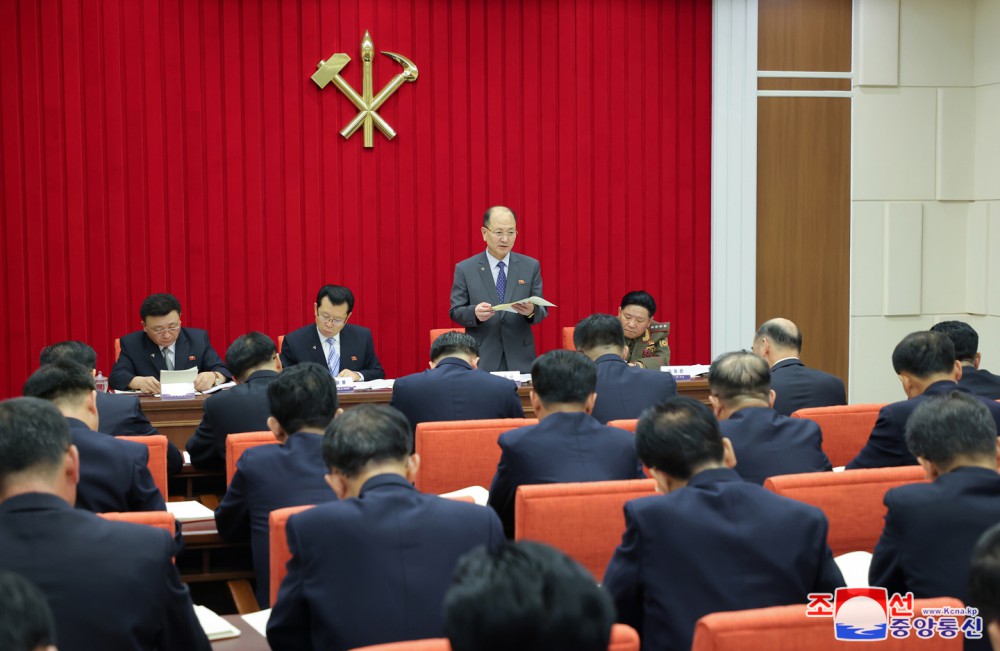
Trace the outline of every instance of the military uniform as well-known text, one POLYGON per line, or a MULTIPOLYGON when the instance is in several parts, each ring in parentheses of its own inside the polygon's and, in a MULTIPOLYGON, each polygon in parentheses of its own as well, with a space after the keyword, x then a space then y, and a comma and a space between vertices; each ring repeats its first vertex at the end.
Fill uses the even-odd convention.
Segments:
POLYGON ((660 323, 651 320, 651 324, 642 337, 632 340, 625 338, 628 349, 627 360, 630 364, 636 362, 641 362, 645 368, 656 370, 663 366, 669 365, 670 351, 667 339, 670 328, 670 322, 660 323))

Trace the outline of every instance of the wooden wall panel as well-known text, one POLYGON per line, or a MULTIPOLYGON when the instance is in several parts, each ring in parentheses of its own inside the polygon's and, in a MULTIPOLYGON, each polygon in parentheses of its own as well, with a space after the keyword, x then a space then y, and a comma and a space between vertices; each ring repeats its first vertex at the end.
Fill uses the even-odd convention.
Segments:
POLYGON ((849 71, 851 67, 852 0, 758 0, 759 20, 758 69, 763 70, 808 71, 849 71))

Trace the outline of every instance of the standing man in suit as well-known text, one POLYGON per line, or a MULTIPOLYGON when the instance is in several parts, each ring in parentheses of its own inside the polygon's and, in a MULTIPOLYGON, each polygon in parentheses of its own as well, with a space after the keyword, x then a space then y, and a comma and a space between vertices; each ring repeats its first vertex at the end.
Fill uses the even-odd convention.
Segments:
POLYGON ((165 370, 183 370, 196 367, 200 370, 194 383, 196 391, 204 391, 231 378, 231 374, 212 347, 206 330, 182 327, 180 302, 172 294, 152 294, 145 299, 140 308, 143 329, 126 335, 120 339, 121 353, 113 368, 109 378, 109 386, 116 390, 137 390, 147 393, 160 393, 159 372, 165 370))
POLYGON ((1000 476, 998 466, 997 426, 985 404, 967 392, 953 391, 925 400, 913 413, 906 426, 906 443, 932 482, 906 485, 889 490, 883 499, 887 509, 883 533, 875 548, 869 571, 869 584, 886 588, 890 594, 912 592, 915 598, 950 596, 967 603, 971 554, 976 542, 985 531, 1000 520, 1000 476))
POLYGON ((546 308, 524 301, 534 296, 542 297, 542 282, 539 262, 533 258, 512 252, 517 233, 516 217, 511 209, 496 205, 485 212, 481 232, 487 247, 485 251, 457 264, 451 294, 450 318, 477 340, 480 353, 480 368, 487 371, 529 370, 536 355, 532 327, 541 322, 547 314, 546 308), (491 305, 512 303, 516 314, 503 311, 495 312, 491 305))
POLYGON ((263 445, 246 450, 237 462, 236 471, 225 495, 214 513, 219 534, 227 540, 250 540, 256 577, 256 595, 261 608, 269 607, 269 515, 271 511, 285 507, 320 503, 337 499, 324 480, 326 471, 322 459, 322 433, 339 410, 336 386, 325 366, 306 362, 284 370, 267 386, 267 399, 270 411, 267 425, 281 445, 263 445))
POLYGON ((832 466, 822 447, 822 432, 818 424, 811 420, 787 417, 773 409, 775 394, 770 385, 771 376, 766 362, 752 353, 741 351, 723 354, 712 363, 708 378, 710 401, 714 414, 719 420, 720 432, 731 441, 737 459, 736 472, 746 480, 762 485, 766 478, 778 475, 832 470, 832 466))
POLYGON ((487 508, 417 492, 412 484, 419 469, 419 457, 411 453, 413 441, 407 420, 399 411, 387 406, 361 405, 346 412, 327 427, 323 443, 323 458, 329 469, 325 479, 341 501, 324 504, 290 517, 286 528, 291 558, 267 627, 267 639, 273 651, 336 651, 398 641, 442 636, 442 603, 459 557, 484 544, 495 550, 503 541, 502 527, 495 514, 487 508))
POLYGON ((847 404, 843 381, 835 376, 806 366, 799 360, 802 346, 802 334, 796 325, 788 319, 774 318, 761 325, 754 337, 753 352, 767 361, 771 371, 771 386, 775 393, 774 410, 785 416, 789 416, 798 409, 841 405, 847 404))
POLYGON ((530 395, 531 403, 540 422, 536 425, 519 428, 505 432, 497 439, 502 453, 490 490, 488 504, 498 512, 508 538, 513 538, 514 532, 516 489, 523 484, 534 484, 634 479, 645 477, 636 457, 631 432, 600 424, 591 414, 595 405, 597 373, 593 362, 580 353, 564 350, 553 350, 539 357, 532 366, 533 389, 530 395))
POLYGON ((670 351, 667 339, 669 334, 670 322, 660 323, 652 320, 657 308, 653 298, 647 291, 629 291, 622 299, 618 314, 624 333, 627 348, 625 358, 630 366, 641 367, 653 370, 669 365, 670 351))
POLYGON ((182 583, 172 559, 176 547, 169 534, 157 528, 107 520, 72 507, 76 497, 81 458, 65 420, 51 404, 34 398, 18 398, 0 402, 0 569, 16 571, 34 583, 45 596, 55 618, 57 643, 62 651, 89 651, 93 649, 157 649, 163 651, 210 651, 210 645, 194 613, 188 588, 182 583))
POLYGON ((315 323, 307 325, 288 334, 284 338, 280 355, 282 367, 287 368, 303 362, 313 362, 327 367, 333 377, 349 378, 357 382, 384 379, 385 373, 375 353, 371 331, 367 328, 347 323, 353 311, 355 299, 350 289, 335 285, 325 285, 319 291, 314 305, 315 323))
POLYGON ((696 621, 707 613, 806 603, 809 592, 832 592, 845 583, 827 544, 828 520, 818 508, 783 497, 743 480, 731 469, 737 461, 729 440, 721 436, 716 419, 705 405, 688 397, 673 397, 648 410, 638 422, 635 444, 640 459, 650 470, 662 495, 632 500, 624 506, 626 529, 602 581, 616 603, 619 621, 633 626, 640 633, 643 651, 685 651, 690 650, 696 621))
POLYGON ((76 507, 94 512, 165 511, 165 502, 148 469, 149 449, 143 444, 118 439, 98 431, 98 414, 94 381, 89 369, 70 361, 64 361, 42 366, 29 377, 23 388, 23 395, 50 401, 65 417, 74 444, 79 451, 80 465, 79 486, 75 489, 76 507))
POLYGON ((980 369, 981 354, 978 350, 979 338, 978 333, 968 324, 958 321, 944 321, 931 326, 930 331, 943 333, 949 337, 955 346, 956 356, 962 366, 962 375, 959 381, 959 385, 978 395, 994 400, 1000 400, 1000 377, 984 369, 980 369))
POLYGON ((394 383, 390 405, 400 410, 407 418, 414 429, 420 422, 504 418, 523 418, 523 408, 514 383, 507 379, 489 374, 476 372, 479 356, 477 343, 471 335, 457 332, 447 332, 435 339, 430 352, 430 370, 397 379, 394 383))
POLYGON ((221 469, 225 467, 226 439, 229 434, 234 433, 263 431, 268 429, 267 422, 270 412, 267 400, 267 388, 278 375, 278 358, 275 344, 269 337, 259 332, 251 332, 235 339, 226 352, 226 363, 238 385, 228 390, 211 395, 205 402, 202 421, 186 445, 192 464, 199 469, 221 469))
MULTIPOLYGON (((908 399, 883 406, 880 410, 874 427, 864 448, 846 465, 846 469, 917 465, 917 460, 907 448, 904 434, 908 419, 920 404, 931 397, 943 395, 956 390, 971 393, 957 383, 962 373, 962 366, 956 358, 954 346, 946 334, 928 331, 919 331, 907 335, 895 348, 892 354, 892 363, 908 399)), ((1000 403, 979 396, 988 409, 1000 427, 1000 403)))
POLYGON ((671 374, 642 368, 631 368, 625 359, 627 351, 623 329, 619 318, 605 314, 594 314, 579 322, 574 329, 574 344, 577 350, 595 362, 597 374, 596 391, 597 396, 592 413, 593 417, 603 424, 619 419, 637 419, 642 411, 666 398, 677 394, 676 382, 671 374))

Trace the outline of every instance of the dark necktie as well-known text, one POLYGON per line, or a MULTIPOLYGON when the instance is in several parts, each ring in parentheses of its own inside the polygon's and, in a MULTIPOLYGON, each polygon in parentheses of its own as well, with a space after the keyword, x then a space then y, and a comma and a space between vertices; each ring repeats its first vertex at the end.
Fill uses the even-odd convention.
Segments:
POLYGON ((498 264, 499 271, 497 278, 496 287, 498 298, 498 303, 503 303, 505 295, 507 283, 507 278, 504 270, 505 264, 502 260, 498 264))

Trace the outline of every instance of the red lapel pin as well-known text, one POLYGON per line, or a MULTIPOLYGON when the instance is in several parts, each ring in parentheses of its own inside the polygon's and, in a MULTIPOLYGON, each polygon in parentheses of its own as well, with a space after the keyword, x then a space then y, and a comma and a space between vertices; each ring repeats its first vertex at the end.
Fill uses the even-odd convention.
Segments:
POLYGON ((351 356, 351 361, 357 361, 358 358, 355 356, 351 356))
POLYGON ((526 282, 522 279, 519 279, 518 282, 519 285, 524 285, 525 283, 526 282))
POLYGON ((190 355, 188 358, 189 361, 193 361, 196 360, 196 356, 190 355))

